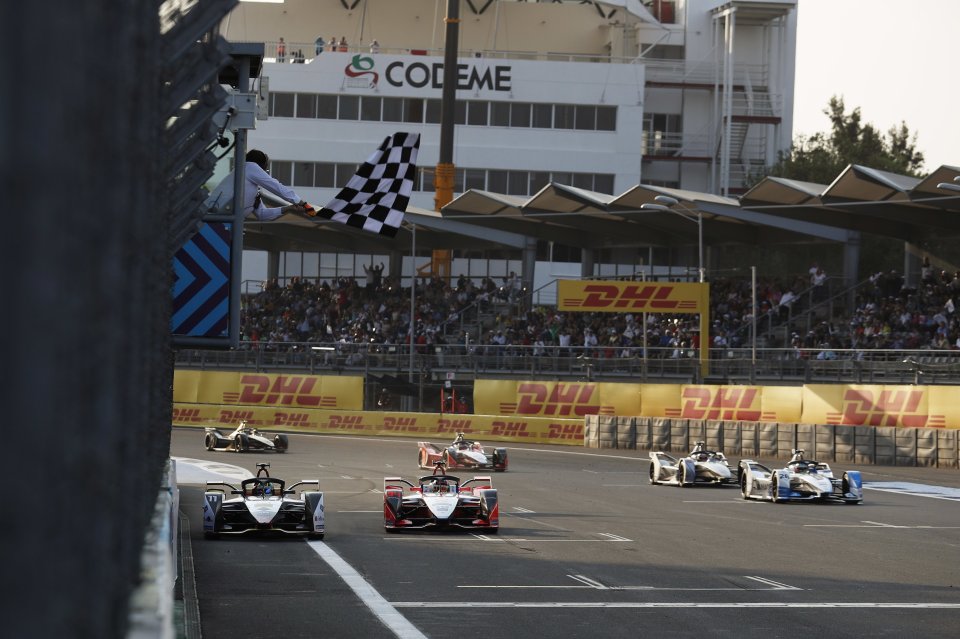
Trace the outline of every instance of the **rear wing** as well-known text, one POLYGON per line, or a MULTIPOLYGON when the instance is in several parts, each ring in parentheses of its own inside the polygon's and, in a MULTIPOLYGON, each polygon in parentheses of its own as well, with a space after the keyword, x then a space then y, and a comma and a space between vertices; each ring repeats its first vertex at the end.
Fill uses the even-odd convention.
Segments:
POLYGON ((396 489, 403 490, 402 483, 411 488, 415 487, 412 483, 400 477, 384 477, 384 492, 389 489, 396 489))
POLYGON ((460 484, 462 489, 463 488, 474 482, 485 485, 477 486, 472 487, 475 489, 488 488, 492 488, 492 480, 491 476, 476 476, 460 484))
POLYGON ((293 494, 296 492, 296 488, 303 485, 309 485, 316 486, 318 490, 320 485, 319 480, 302 480, 290 486, 285 490, 284 489, 284 494, 293 494))

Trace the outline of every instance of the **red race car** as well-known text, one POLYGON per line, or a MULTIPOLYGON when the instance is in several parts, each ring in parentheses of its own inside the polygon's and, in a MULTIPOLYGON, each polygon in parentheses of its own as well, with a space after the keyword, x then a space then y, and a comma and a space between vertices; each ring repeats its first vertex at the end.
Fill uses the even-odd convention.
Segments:
POLYGON ((506 471, 508 466, 507 448, 494 448, 492 454, 488 454, 479 442, 466 439, 464 433, 459 432, 453 442, 449 445, 441 447, 429 442, 419 442, 418 464, 421 469, 432 469, 438 461, 443 462, 447 468, 455 469, 462 468, 474 470, 489 469, 498 472, 506 471))

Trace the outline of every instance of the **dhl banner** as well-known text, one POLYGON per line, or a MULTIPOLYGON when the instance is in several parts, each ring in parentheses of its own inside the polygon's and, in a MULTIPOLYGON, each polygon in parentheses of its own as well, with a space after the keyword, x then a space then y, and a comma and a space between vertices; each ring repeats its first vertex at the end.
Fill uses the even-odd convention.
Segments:
POLYGON ((805 385, 803 397, 803 422, 829 424, 869 426, 891 426, 937 428, 960 428, 960 408, 957 387, 925 386, 836 385, 805 385))
POLYGON ((476 380, 474 390, 474 406, 476 414, 499 415, 515 415, 545 417, 580 418, 586 415, 640 415, 640 397, 637 385, 608 383, 492 380, 476 380))
POLYGON ((576 280, 558 280, 558 310, 569 311, 634 313, 638 312, 661 313, 700 313, 702 308, 704 314, 708 311, 709 285, 704 283, 694 283, 576 280))
POLYGON ((274 407, 286 409, 325 409, 358 410, 363 408, 363 396, 364 378, 357 376, 329 376, 294 374, 275 374, 232 372, 217 372, 186 370, 175 370, 173 402, 197 404, 229 404, 274 407))
POLYGON ((700 314, 699 331, 701 338, 699 353, 701 375, 707 375, 709 371, 709 325, 709 283, 646 282, 605 280, 558 280, 558 310, 565 311, 635 313, 700 314))
POLYGON ((232 430, 241 419, 258 428, 265 430, 275 429, 287 432, 299 432, 379 436, 405 436, 416 437, 441 436, 441 443, 446 443, 458 432, 463 432, 472 438, 488 441, 583 445, 584 419, 554 419, 535 417, 505 417, 465 415, 452 416, 429 413, 405 413, 368 411, 289 410, 273 407, 262 407, 227 405, 201 405, 189 403, 173 403, 173 422, 174 426, 214 427, 232 430))

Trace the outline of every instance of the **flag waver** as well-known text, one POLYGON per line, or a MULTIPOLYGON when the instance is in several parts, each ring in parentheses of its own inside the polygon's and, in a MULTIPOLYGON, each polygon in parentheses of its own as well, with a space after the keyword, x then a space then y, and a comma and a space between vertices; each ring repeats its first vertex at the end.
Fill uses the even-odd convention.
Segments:
POLYGON ((387 137, 377 150, 365 161, 335 198, 317 212, 319 216, 379 234, 395 237, 403 219, 413 189, 420 138, 420 134, 396 133, 387 137))

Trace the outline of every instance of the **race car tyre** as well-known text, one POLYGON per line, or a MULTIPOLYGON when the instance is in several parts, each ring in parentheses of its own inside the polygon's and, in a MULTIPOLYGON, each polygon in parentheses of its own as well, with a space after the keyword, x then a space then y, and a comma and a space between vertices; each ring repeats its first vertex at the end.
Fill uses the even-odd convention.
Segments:
POLYGON ((649 481, 651 485, 658 485, 655 468, 655 464, 651 463, 649 470, 649 481))
POLYGON ((778 477, 775 473, 771 479, 771 501, 774 503, 781 503, 779 496, 779 481, 778 477))
POLYGON ((686 487, 685 483, 685 465, 682 463, 678 464, 677 477, 678 484, 681 488, 686 487))
POLYGON ((238 434, 235 438, 234 443, 234 450, 237 452, 244 452, 248 447, 248 443, 246 435, 242 434, 238 434))
POLYGON ((274 438, 274 445, 277 452, 284 453, 286 452, 289 446, 288 437, 284 434, 277 434, 274 438))
POLYGON ((312 533, 309 535, 311 539, 318 540, 323 540, 324 538, 324 533, 312 533))
POLYGON ((743 499, 749 499, 747 488, 747 479, 745 474, 741 473, 739 481, 741 493, 743 499))
POLYGON ((217 441, 217 437, 212 433, 207 433, 205 437, 205 444, 206 450, 211 451, 215 449, 217 441))
POLYGON ((420 468, 428 468, 428 454, 426 450, 422 449, 419 451, 418 462, 420 468))

